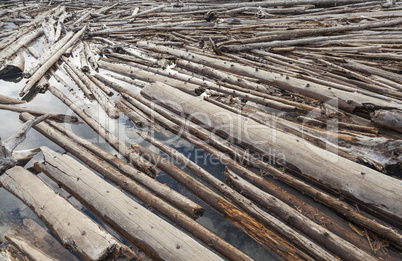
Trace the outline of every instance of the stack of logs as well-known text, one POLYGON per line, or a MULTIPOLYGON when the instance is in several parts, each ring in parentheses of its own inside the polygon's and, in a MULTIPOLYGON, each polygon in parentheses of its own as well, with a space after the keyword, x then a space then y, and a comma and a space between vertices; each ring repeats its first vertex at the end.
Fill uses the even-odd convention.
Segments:
MULTIPOLYGON (((19 112, 24 125, 20 132, 1 143, 1 162, 0 185, 18 197, 40 217, 64 246, 72 250, 84 260, 162 259, 167 260, 251 260, 251 257, 196 221, 204 212, 204 208, 177 191, 154 179, 162 172, 168 175, 281 260, 400 260, 402 256, 402 63, 402 1, 322 0, 263 1, 259 2, 194 0, 165 2, 129 0, 113 1, 12 1, 0 4, 0 78, 27 78, 18 98, 0 95, 0 109, 19 112), (151 146, 158 149, 188 171, 137 143, 128 144, 109 130, 84 108, 89 103, 97 103, 102 113, 112 122, 123 116, 131 120, 138 135, 151 146), (172 133, 193 144, 225 165, 225 182, 161 140, 172 133), (141 251, 134 251, 74 206, 33 172, 47 175, 141 251), (80 161, 45 147, 35 148, 21 158, 14 150, 31 126, 80 161), (29 104, 39 92, 59 98, 74 115, 52 114, 29 108, 29 104), (66 124, 87 124, 122 156, 113 155, 66 128, 66 124), (34 162, 34 171, 21 167, 39 151, 43 153, 43 162, 34 162), (131 196, 158 212, 158 216, 136 201, 131 196), (28 57, 35 61, 30 64, 24 63, 28 57), (54 78, 59 84, 49 84, 54 78)), ((7 235, 6 241, 34 260, 58 260, 49 249, 40 249, 19 235, 7 235)), ((0 258, 13 258, 10 249, 0 249, 0 258)), ((67 260, 77 260, 71 253, 67 260)))

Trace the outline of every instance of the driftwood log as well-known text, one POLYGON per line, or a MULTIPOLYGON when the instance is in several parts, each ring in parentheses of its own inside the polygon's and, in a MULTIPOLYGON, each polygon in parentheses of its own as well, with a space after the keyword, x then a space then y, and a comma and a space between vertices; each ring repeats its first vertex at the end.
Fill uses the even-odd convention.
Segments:
POLYGON ((118 189, 105 181, 88 169, 67 155, 63 155, 56 153, 48 148, 42 147, 44 155, 45 163, 41 166, 47 175, 53 179, 78 198, 88 207, 108 222, 109 224, 152 257, 157 259, 176 260, 202 259, 205 260, 222 260, 218 256, 187 235, 157 216, 134 201, 118 189))
MULTIPOLYGON (((45 123, 43 122, 34 127, 34 128, 79 159, 95 170, 106 178, 110 179, 122 188, 136 197, 149 206, 167 217, 181 227, 198 238, 203 242, 207 244, 228 258, 235 260, 252 260, 249 257, 236 248, 229 244, 218 236, 190 218, 189 216, 174 208, 163 200, 161 200, 148 191, 144 189, 128 178, 124 176, 121 172, 114 169, 104 162, 94 157, 79 145, 65 138, 67 137, 59 133, 45 123)), ((20 117, 22 120, 26 121, 34 117, 24 112, 20 117)), ((121 171, 127 171, 123 167, 121 171)), ((95 149, 99 152, 101 150, 95 149)))
POLYGON ((86 260, 100 260, 110 255, 119 250, 120 243, 112 236, 95 223, 49 187, 33 174, 21 167, 14 167, 3 174, 0 178, 1 185, 17 196, 33 209, 38 216, 44 221, 66 246, 70 247, 86 260))
POLYGON ((303 175, 316 181, 350 198, 364 203, 375 210, 379 210, 399 220, 402 215, 401 203, 398 198, 402 189, 402 183, 398 180, 384 175, 374 170, 350 161, 327 151, 314 146, 308 146, 295 137, 286 133, 277 131, 250 120, 246 123, 244 119, 233 113, 226 111, 222 114, 220 108, 166 85, 155 84, 151 87, 146 87, 142 90, 144 94, 165 104, 186 115, 190 115, 195 119, 230 136, 234 137, 268 155, 270 154, 268 147, 284 153, 286 162, 297 168, 303 175), (276 143, 271 137, 275 133, 276 143), (205 117, 200 117, 200 112, 205 117), (257 143, 254 141, 262 141, 257 143))

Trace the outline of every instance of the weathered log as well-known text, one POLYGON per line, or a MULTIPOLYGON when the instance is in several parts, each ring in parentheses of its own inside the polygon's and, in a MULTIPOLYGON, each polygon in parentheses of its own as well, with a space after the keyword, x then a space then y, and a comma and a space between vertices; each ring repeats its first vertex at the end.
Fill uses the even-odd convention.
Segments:
POLYGON ((86 53, 84 49, 85 48, 83 44, 81 42, 80 47, 81 47, 79 52, 80 62, 80 69, 84 72, 89 72, 89 67, 87 58, 86 53))
POLYGON ((68 48, 72 46, 79 37, 85 32, 86 28, 87 27, 83 27, 80 31, 75 34, 69 41, 50 58, 33 74, 19 95, 24 96, 35 84, 35 83, 39 81, 43 76, 63 54, 68 48))
POLYGON ((73 70, 68 66, 65 64, 63 67, 64 71, 72 78, 75 83, 81 90, 88 99, 91 100, 95 99, 95 97, 93 93, 88 89, 87 85, 82 82, 79 76, 77 76, 73 70))
POLYGON ((27 102, 24 100, 22 100, 15 98, 3 95, 4 94, 0 94, 0 104, 22 104, 27 102))
POLYGON ((243 39, 241 40, 234 40, 220 43, 218 47, 222 50, 233 51, 244 51, 253 49, 257 49, 267 47, 272 47, 272 42, 278 40, 287 40, 302 37, 315 35, 314 36, 322 35, 330 33, 334 33, 357 30, 364 30, 372 28, 380 27, 384 27, 397 25, 402 23, 402 19, 395 19, 395 20, 375 22, 352 25, 340 26, 327 27, 323 28, 307 29, 287 31, 282 32, 274 35, 243 39))
POLYGON ((282 236, 286 238, 294 244, 305 251, 318 260, 335 260, 337 259, 325 251, 318 245, 303 235, 288 227, 272 216, 262 211, 255 204, 232 189, 227 185, 200 167, 173 148, 170 147, 143 132, 137 132, 146 140, 168 155, 177 162, 189 169, 191 172, 207 182, 216 189, 242 208, 253 217, 260 221, 266 226, 278 232, 282 236))
POLYGON ((71 123, 79 124, 81 123, 77 117, 72 115, 59 114, 53 113, 49 113, 44 111, 22 107, 17 106, 13 105, 0 104, 0 109, 4 110, 8 110, 16 112, 27 112, 35 116, 39 116, 41 115, 48 114, 49 115, 49 119, 55 120, 60 122, 71 123))
POLYGON ((88 74, 85 75, 100 88, 105 94, 109 96, 113 96, 113 92, 101 81, 97 79, 97 78, 92 75, 88 74))
POLYGON ((393 102, 388 102, 377 98, 371 97, 355 92, 346 92, 341 90, 331 89, 330 90, 325 86, 318 84, 312 84, 311 82, 280 74, 259 69, 233 62, 228 62, 207 56, 163 46, 156 45, 142 41, 137 42, 137 46, 153 50, 159 52, 165 52, 178 57, 184 59, 208 66, 244 76, 255 78, 264 83, 266 83, 281 89, 300 94, 326 102, 336 102, 339 108, 348 111, 352 111, 356 108, 364 108, 364 103, 370 103, 376 106, 386 108, 402 108, 401 104, 393 102))
POLYGON ((63 244, 71 248, 86 260, 100 260, 114 254, 114 252, 118 252, 120 243, 111 235, 84 214, 77 209, 66 200, 44 183, 35 175, 21 167, 14 167, 3 174, 0 178, 1 185, 17 196, 33 209, 37 214, 61 240, 63 244))
POLYGON ((323 227, 317 224, 303 215, 302 214, 271 195, 261 190, 247 182, 228 168, 226 168, 226 178, 233 187, 244 195, 271 212, 293 227, 302 232, 311 238, 316 242, 322 244, 327 249, 343 260, 354 260, 358 259, 371 260, 376 260, 376 258, 358 248, 352 244, 344 240, 323 227))
POLYGON ((28 33, 19 39, 18 38, 18 42, 12 44, 0 51, 0 62, 2 62, 8 58, 14 55, 18 50, 32 41, 41 35, 43 32, 42 28, 38 28, 28 33))
MULTIPOLYGON (((109 117, 113 119, 117 119, 119 116, 119 114, 115 107, 110 101, 109 99, 102 90, 100 86, 99 86, 95 83, 85 74, 81 71, 71 62, 67 59, 68 58, 63 57, 64 62, 69 66, 72 70, 86 86, 90 91, 98 102, 100 106, 106 113, 109 117)), ((110 94, 110 89, 109 92, 110 94)))
POLYGON ((84 45, 84 51, 88 60, 88 61, 93 69, 96 71, 98 71, 98 66, 97 61, 92 51, 88 42, 87 41, 83 41, 84 45))
POLYGON ((50 261, 55 261, 58 259, 53 258, 50 256, 46 254, 39 249, 34 246, 27 241, 22 238, 17 236, 5 235, 5 238, 15 246, 22 252, 27 255, 31 259, 35 261, 49 260, 50 261))
POLYGON ((297 168, 301 174, 322 184, 340 193, 346 197, 356 200, 375 210, 384 212, 398 220, 402 215, 402 208, 401 203, 398 199, 402 188, 402 183, 398 180, 391 178, 371 169, 338 156, 320 148, 300 143, 298 138, 283 132, 275 131, 271 128, 250 120, 247 124, 244 119, 233 113, 227 112, 223 115, 219 115, 221 109, 215 105, 207 104, 201 100, 165 85, 161 88, 157 85, 153 85, 152 88, 144 87, 143 93, 166 104, 175 104, 177 110, 191 116, 195 119, 222 132, 231 137, 235 137, 250 146, 270 155, 268 148, 272 148, 284 153, 287 163, 297 168), (274 131, 276 142, 273 141, 271 136, 274 131), (210 122, 205 122, 207 116, 210 122), (257 142, 251 140, 257 138, 257 142), (205 117, 200 117, 201 113, 205 117), (227 125, 230 120, 231 124, 227 125))
MULTIPOLYGON (((160 183, 154 179, 139 171, 117 157, 101 149, 92 143, 87 141, 70 130, 52 121, 47 121, 48 125, 59 131, 78 144, 82 146, 114 167, 146 188, 171 204, 191 217, 196 218, 202 216, 204 210, 202 207, 165 185, 160 183)), ((87 153, 83 153, 83 156, 77 156, 85 162, 87 162, 91 160, 95 162, 100 162, 87 153)), ((53 132, 55 136, 61 136, 56 133, 58 132, 53 132)), ((47 127, 48 131, 50 134, 51 128, 47 127)), ((65 139, 65 143, 68 143, 68 139, 65 139)), ((76 155, 77 153, 73 151, 72 154, 76 155)), ((105 171, 98 171, 102 174, 105 171)), ((101 164, 102 168, 106 164, 101 164)), ((114 181, 119 184, 122 182, 114 181)))
POLYGON ((133 164, 146 174, 152 177, 156 175, 156 171, 154 167, 150 163, 146 161, 142 158, 136 153, 130 150, 127 146, 89 115, 75 104, 62 93, 54 87, 50 86, 49 91, 63 102, 80 117, 96 132, 104 139, 117 151, 133 164))
POLYGON ((22 51, 18 51, 11 59, 5 61, 0 69, 0 79, 2 79, 12 77, 17 77, 21 75, 24 70, 25 63, 25 59, 22 51))
POLYGON ((41 226, 35 221, 31 219, 26 218, 22 220, 23 226, 18 227, 14 230, 9 230, 6 234, 17 236, 32 244, 32 245, 41 250, 46 254, 52 257, 57 260, 78 261, 78 258, 58 241, 54 235, 51 235, 51 232, 45 228, 41 226))
MULTIPOLYGON (((35 126, 34 128, 79 159, 105 177, 111 180, 149 206, 165 216, 187 231, 231 260, 250 260, 252 259, 236 248, 229 244, 218 236, 190 218, 190 217, 174 208, 164 201, 160 199, 131 180, 120 173, 123 172, 129 176, 133 176, 132 172, 124 166, 124 162, 121 166, 120 172, 107 165, 104 161, 100 161, 84 150, 81 146, 66 139, 66 136, 54 131, 47 125, 47 124, 43 123, 35 126)), ((33 117, 24 112, 20 117, 25 121, 33 117)), ((91 152, 102 154, 100 148, 93 148, 91 152)), ((89 149, 94 146, 88 146, 87 141, 84 145, 89 149)), ((117 164, 121 163, 117 160, 113 160, 117 164)))
POLYGON ((107 62, 100 60, 98 63, 100 68, 112 71, 121 74, 137 79, 147 82, 153 82, 158 81, 163 82, 167 84, 173 85, 185 92, 194 95, 198 95, 203 92, 203 88, 197 85, 170 78, 166 76, 160 75, 134 67, 120 64, 115 64, 107 62))
POLYGON ((255 219, 215 192, 204 185, 164 158, 150 151, 138 144, 132 143, 132 148, 145 158, 157 166, 167 174, 185 187, 227 218, 235 225, 241 229, 259 243, 264 246, 273 251, 286 260, 292 260, 309 259, 310 257, 279 236, 274 232, 266 227, 255 219))
POLYGON ((187 260, 192 259, 215 260, 221 260, 221 258, 199 243, 164 220, 160 218, 131 199, 118 189, 105 181, 87 168, 68 156, 59 154, 45 147, 41 147, 44 154, 45 163, 42 165, 46 174, 57 182, 63 185, 65 189, 72 193, 84 204, 105 220, 113 227, 127 238, 133 243, 142 249, 153 258, 169 260, 187 260))
POLYGON ((14 158, 12 154, 14 150, 21 142, 25 140, 26 134, 30 129, 34 125, 46 119, 49 115, 43 115, 37 118, 33 118, 23 124, 21 128, 12 136, 6 140, 2 142, 0 138, 0 175, 5 171, 13 167, 19 162, 14 158))
POLYGON ((215 135, 209 134, 202 130, 196 125, 186 120, 182 120, 170 113, 156 104, 149 102, 142 97, 127 91, 121 95, 145 113, 170 130, 212 155, 224 164, 229 164, 239 173, 273 195, 277 197, 288 204, 301 211, 317 222, 317 215, 319 215, 320 224, 324 225, 334 233, 368 252, 372 250, 371 246, 351 229, 346 221, 342 223, 317 208, 305 203, 292 193, 286 192, 286 187, 280 186, 276 183, 272 182, 240 165, 236 161, 261 168, 274 177, 279 179, 297 190, 310 196, 315 200, 321 202, 337 211, 344 216, 353 221, 376 232, 397 246, 401 244, 401 235, 394 229, 390 227, 382 225, 375 221, 362 215, 353 208, 343 201, 320 190, 281 171, 262 161, 255 158, 246 151, 238 151, 239 149, 219 141, 215 135), (235 160, 230 158, 226 153, 230 154, 235 160), (192 133, 193 135, 189 134, 188 131, 192 133))
POLYGON ((372 121, 381 126, 383 126, 391 129, 398 132, 402 133, 402 111, 400 110, 377 110, 372 113, 371 112, 371 117, 372 121))

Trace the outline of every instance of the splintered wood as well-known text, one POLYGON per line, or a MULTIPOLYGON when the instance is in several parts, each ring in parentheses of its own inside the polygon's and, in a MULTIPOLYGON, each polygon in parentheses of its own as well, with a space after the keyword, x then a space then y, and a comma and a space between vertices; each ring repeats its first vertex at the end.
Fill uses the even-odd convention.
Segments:
MULTIPOLYGON (((12 138, 1 137, 0 165, 0 185, 18 197, 38 215, 63 245, 85 260, 222 260, 265 260, 271 258, 287 260, 402 260, 402 0, 306 0, 278 1, 198 0, 159 2, 155 0, 89 1, 26 1, 12 0, 0 4, 0 79, 22 83, 7 82, 14 90, 0 92, 0 109, 21 113, 19 119, 27 123, 12 138), (47 175, 107 225, 106 230, 58 194, 46 180, 42 180, 23 166, 30 161, 36 171, 47 175), (13 152, 31 126, 38 131, 34 136, 48 139, 83 163, 45 147, 13 152), (40 93, 64 108, 63 114, 49 111, 48 103, 30 107, 40 93), (111 149, 85 139, 83 133, 69 127, 71 123, 86 127, 111 149), (228 221, 224 230, 208 220, 216 219, 216 214, 228 221), (258 256, 255 247, 268 250, 273 256, 258 256), (191 153, 189 149, 203 152, 203 163, 191 153), (226 235, 229 230, 237 231, 238 243, 226 235), (221 166, 220 171, 208 171, 215 162, 221 166), (40 150, 43 162, 34 157, 40 150), (241 243, 245 237, 251 245, 241 243), (185 151, 178 148, 187 143, 185 151)), ((45 245, 32 244, 26 234, 9 231, 0 250, 0 259, 29 258, 33 260, 58 259, 45 245)))

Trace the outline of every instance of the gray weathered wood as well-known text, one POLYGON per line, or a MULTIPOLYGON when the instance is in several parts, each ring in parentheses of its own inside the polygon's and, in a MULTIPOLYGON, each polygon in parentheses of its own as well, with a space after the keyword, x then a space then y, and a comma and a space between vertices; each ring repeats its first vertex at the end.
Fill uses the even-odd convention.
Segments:
POLYGON ((402 205, 400 199, 402 191, 402 182, 379 172, 341 157, 328 151, 300 141, 297 137, 268 127, 251 120, 246 121, 243 117, 228 111, 222 112, 221 108, 193 96, 189 95, 169 86, 160 84, 154 84, 150 87, 145 87, 142 92, 152 98, 160 101, 176 110, 189 115, 207 125, 238 139, 256 149, 270 155, 270 147, 285 154, 286 162, 298 168, 302 174, 316 181, 341 193, 345 196, 362 202, 375 209, 379 209, 398 219, 402 216, 402 205))
POLYGON ((120 243, 112 236, 84 214, 74 207, 66 200, 44 183, 36 176, 22 167, 14 167, 3 174, 0 178, 1 185, 9 191, 17 196, 34 210, 34 211, 49 227, 60 239, 64 245, 70 247, 86 260, 100 260, 110 255, 119 250, 120 243))
POLYGON ((100 215, 119 231, 125 235, 129 240, 141 248, 152 257, 159 259, 172 260, 221 260, 221 258, 184 233, 149 211, 142 206, 131 199, 122 192, 67 155, 61 155, 45 147, 41 147, 44 154, 45 162, 46 174, 59 183, 63 184, 65 188, 74 193, 86 206, 90 208, 100 215))

